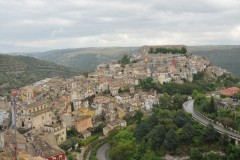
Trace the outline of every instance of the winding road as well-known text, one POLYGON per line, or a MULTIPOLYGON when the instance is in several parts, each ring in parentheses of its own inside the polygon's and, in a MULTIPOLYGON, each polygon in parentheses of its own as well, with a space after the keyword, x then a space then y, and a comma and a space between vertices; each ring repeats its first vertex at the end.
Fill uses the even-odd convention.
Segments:
POLYGON ((98 150, 97 153, 96 157, 97 155, 97 160, 111 160, 108 158, 108 154, 109 146, 108 144, 106 144, 102 145, 98 150))
POLYGON ((194 105, 193 107, 194 100, 190 100, 186 102, 183 105, 184 110, 187 112, 192 114, 193 118, 194 118, 201 123, 205 125, 208 125, 210 123, 214 126, 215 130, 219 132, 220 133, 224 133, 233 138, 236 139, 240 140, 240 134, 236 132, 229 130, 219 125, 213 123, 209 120, 194 110, 194 105))

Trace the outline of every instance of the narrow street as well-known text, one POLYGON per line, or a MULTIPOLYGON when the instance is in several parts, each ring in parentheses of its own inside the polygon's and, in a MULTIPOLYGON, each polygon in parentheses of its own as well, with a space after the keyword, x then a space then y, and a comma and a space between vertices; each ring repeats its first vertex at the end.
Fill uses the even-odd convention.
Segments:
POLYGON ((109 144, 105 144, 103 145, 98 149, 96 157, 97 157, 97 160, 110 160, 108 156, 109 146, 109 144))

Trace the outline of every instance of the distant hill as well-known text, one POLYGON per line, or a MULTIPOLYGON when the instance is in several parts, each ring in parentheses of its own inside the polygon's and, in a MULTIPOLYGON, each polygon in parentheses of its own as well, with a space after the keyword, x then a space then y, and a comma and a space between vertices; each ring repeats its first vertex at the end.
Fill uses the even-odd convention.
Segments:
POLYGON ((239 76, 240 76, 240 45, 209 45, 207 46, 189 46, 187 47, 188 51, 198 55, 204 56, 210 59, 212 64, 228 70, 229 71, 239 76))
POLYGON ((66 49, 49 51, 45 52, 33 53, 27 54, 30 56, 34 57, 38 59, 44 60, 56 63, 56 64, 63 65, 68 67, 75 68, 81 71, 86 71, 88 72, 94 70, 98 64, 114 61, 121 59, 123 55, 127 54, 128 55, 129 55, 135 52, 138 52, 139 48, 137 47, 109 47, 105 48, 86 48, 70 49, 66 49))
POLYGON ((10 89, 17 88, 30 84, 43 79, 53 77, 53 76, 70 77, 75 75, 79 75, 81 73, 77 70, 71 69, 64 66, 53 64, 55 63, 48 62, 30 57, 24 56, 19 56, 1 55, 0 53, 0 95, 7 93, 10 89))

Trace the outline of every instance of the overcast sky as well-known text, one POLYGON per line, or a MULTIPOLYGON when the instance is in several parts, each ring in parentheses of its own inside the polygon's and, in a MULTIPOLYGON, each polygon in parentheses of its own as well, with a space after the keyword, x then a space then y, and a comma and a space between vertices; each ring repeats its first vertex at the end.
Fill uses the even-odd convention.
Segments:
POLYGON ((240 0, 0 0, 0 52, 11 52, 42 51, 54 49, 69 48, 119 46, 135 46, 165 44, 179 44, 194 45, 217 44, 240 44, 240 0))

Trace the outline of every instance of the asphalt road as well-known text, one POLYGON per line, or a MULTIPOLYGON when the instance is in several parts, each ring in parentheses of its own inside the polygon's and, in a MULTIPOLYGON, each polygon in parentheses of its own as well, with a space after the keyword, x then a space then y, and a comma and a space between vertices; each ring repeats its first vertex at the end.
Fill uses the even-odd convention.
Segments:
POLYGON ((108 158, 108 154, 109 146, 108 144, 106 144, 102 145, 98 150, 97 153, 96 157, 97 155, 97 160, 111 160, 108 158))
POLYGON ((206 125, 210 124, 208 123, 212 123, 212 124, 217 131, 220 132, 224 133, 235 138, 236 138, 240 139, 240 134, 227 129, 219 125, 215 124, 211 122, 207 119, 201 115, 195 112, 194 107, 193 109, 193 105, 194 101, 192 100, 185 102, 183 105, 184 110, 189 113, 191 113, 193 117, 202 123, 206 125))

